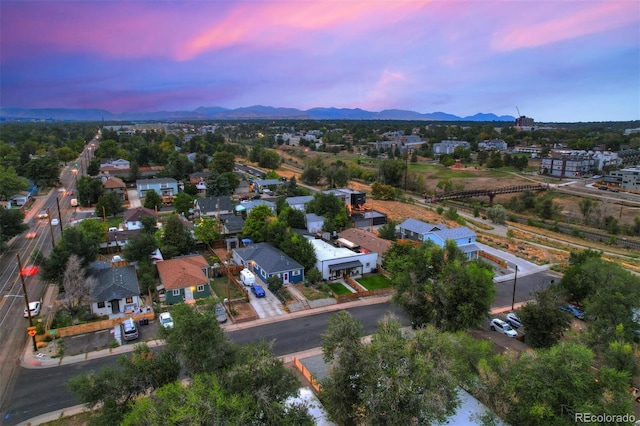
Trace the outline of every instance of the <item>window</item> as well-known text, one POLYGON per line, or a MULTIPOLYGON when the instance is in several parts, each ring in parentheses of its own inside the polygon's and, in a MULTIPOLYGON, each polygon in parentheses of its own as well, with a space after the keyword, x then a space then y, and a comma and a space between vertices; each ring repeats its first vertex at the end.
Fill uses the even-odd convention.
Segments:
POLYGON ((370 262, 366 262, 366 267, 370 267, 370 262))
POLYGON ((261 270, 261 276, 265 278, 266 278, 266 275, 264 270, 261 270))
POLYGON ((127 297, 125 300, 126 303, 132 303, 133 301, 133 297, 127 297))
POLYGON ((204 290, 204 285, 198 285, 197 288, 197 292, 203 292, 204 290))
POLYGON ((105 307, 105 302, 98 302, 97 305, 98 308, 101 309, 105 307))
POLYGON ((301 271, 302 270, 295 270, 292 275, 300 275, 301 271))
POLYGON ((181 290, 179 289, 176 289, 172 290, 172 295, 175 296, 180 296, 181 292, 181 290))

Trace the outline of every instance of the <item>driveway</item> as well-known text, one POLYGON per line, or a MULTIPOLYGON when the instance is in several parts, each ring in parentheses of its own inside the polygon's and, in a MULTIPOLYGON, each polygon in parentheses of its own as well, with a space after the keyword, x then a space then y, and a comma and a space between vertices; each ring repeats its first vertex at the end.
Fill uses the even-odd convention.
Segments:
POLYGON ((550 265, 538 265, 516 256, 510 253, 499 250, 481 243, 476 242, 476 245, 482 250, 507 262, 508 268, 508 272, 505 274, 494 278, 494 282, 501 282, 514 279, 515 275, 515 267, 517 264, 518 270, 518 276, 524 276, 547 270, 548 270, 550 265))
POLYGON ((278 316, 285 314, 283 307, 279 299, 268 289, 266 285, 259 280, 256 284, 261 285, 265 292, 265 298, 258 298, 251 292, 249 287, 245 287, 249 290, 250 303, 260 318, 268 318, 278 316))

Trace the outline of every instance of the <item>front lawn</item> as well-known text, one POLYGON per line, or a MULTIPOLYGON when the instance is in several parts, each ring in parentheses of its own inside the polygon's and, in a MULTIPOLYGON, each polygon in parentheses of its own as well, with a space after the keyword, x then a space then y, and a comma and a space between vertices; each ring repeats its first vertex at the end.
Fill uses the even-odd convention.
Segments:
POLYGON ((316 300, 325 299, 333 296, 327 291, 327 285, 322 285, 317 287, 315 286, 311 286, 307 287, 302 284, 295 284, 295 288, 302 293, 304 297, 308 300, 316 300))
POLYGON ((381 274, 372 275, 360 278, 355 280, 368 290, 374 290, 384 288, 388 288, 392 286, 391 282, 388 278, 381 274))
POLYGON ((345 287, 342 283, 338 282, 334 282, 334 283, 327 284, 330 289, 335 293, 333 294, 340 295, 351 294, 351 291, 345 287))
POLYGON ((244 297, 244 295, 237 287, 233 282, 229 282, 230 290, 230 296, 229 293, 229 288, 227 285, 228 281, 226 276, 222 276, 224 277, 215 278, 210 281, 212 290, 218 298, 222 299, 226 298, 230 298, 230 300, 233 300, 244 297))

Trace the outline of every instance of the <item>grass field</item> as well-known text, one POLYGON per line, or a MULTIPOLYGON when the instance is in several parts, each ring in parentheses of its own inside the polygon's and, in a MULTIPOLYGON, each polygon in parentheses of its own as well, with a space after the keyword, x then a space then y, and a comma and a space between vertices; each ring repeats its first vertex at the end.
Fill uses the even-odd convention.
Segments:
POLYGON ((334 283, 327 284, 330 289, 337 295, 340 295, 351 294, 351 291, 345 287, 342 283, 336 282, 334 283))
MULTIPOLYGON (((212 290, 220 299, 229 298, 229 289, 227 286, 227 277, 214 278, 216 279, 211 280, 211 284, 212 290)), ((243 297, 243 293, 239 290, 235 284, 230 283, 231 292, 230 299, 235 299, 243 297)))
POLYGON ((373 275, 360 278, 355 280, 368 290, 372 290, 391 287, 392 285, 391 281, 383 275, 379 274, 377 275, 373 275))

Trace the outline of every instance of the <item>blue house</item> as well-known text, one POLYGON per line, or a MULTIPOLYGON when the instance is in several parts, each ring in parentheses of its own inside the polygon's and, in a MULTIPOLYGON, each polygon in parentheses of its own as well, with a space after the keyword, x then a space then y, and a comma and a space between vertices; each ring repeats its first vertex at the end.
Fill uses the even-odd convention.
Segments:
POLYGON ((252 271, 265 283, 270 276, 280 276, 284 284, 304 282, 304 267, 281 251, 267 243, 256 243, 243 248, 237 248, 233 250, 233 259, 237 265, 243 265, 248 269, 252 271))
POLYGON ((136 182, 137 193, 139 198, 144 198, 149 190, 153 190, 162 197, 165 196, 172 197, 178 194, 178 182, 172 178, 157 178, 153 179, 138 179, 136 182))
POLYGON ((478 257, 479 248, 476 244, 476 234, 470 229, 466 227, 448 228, 444 225, 436 225, 423 222, 415 219, 409 218, 398 226, 401 238, 421 242, 431 241, 441 247, 445 246, 447 240, 451 240, 455 241, 457 245, 465 254, 468 260, 472 260, 478 257))

